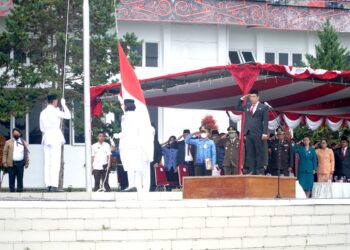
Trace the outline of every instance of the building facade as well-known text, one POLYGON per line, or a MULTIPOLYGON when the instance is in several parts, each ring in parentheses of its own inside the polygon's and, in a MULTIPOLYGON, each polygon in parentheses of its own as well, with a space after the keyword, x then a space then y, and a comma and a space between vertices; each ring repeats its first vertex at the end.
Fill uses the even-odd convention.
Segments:
MULTIPOLYGON (((135 65, 137 74, 140 79, 172 73, 197 69, 209 66, 246 63, 251 62, 272 63, 298 66, 301 61, 305 61, 305 53, 315 54, 315 46, 318 42, 316 31, 326 19, 330 20, 337 30, 344 47, 350 48, 350 13, 345 2, 342 8, 309 7, 310 1, 303 1, 302 6, 296 6, 296 1, 216 1, 212 0, 202 1, 189 0, 185 1, 174 0, 152 1, 141 0, 137 1, 121 0, 118 6, 118 25, 121 35, 133 32, 139 39, 143 41, 140 47, 135 49, 141 55, 142 59, 139 65, 135 65)), ((40 143, 41 135, 39 128, 39 115, 44 105, 38 104, 31 112, 24 117, 12 117, 10 123, 0 123, 0 131, 2 135, 8 136, 12 127, 19 127, 24 133, 24 137, 29 143, 31 163, 30 168, 26 170, 24 183, 26 187, 44 187, 43 155, 40 143)), ((161 142, 166 140, 170 135, 180 135, 183 128, 188 128, 193 131, 198 129, 200 120, 207 112, 214 115, 218 122, 220 130, 224 131, 228 123, 225 112, 173 110, 164 108, 152 109, 152 115, 157 123, 161 142)), ((65 186, 80 187, 85 187, 84 148, 84 137, 75 131, 73 123, 67 121, 65 133, 67 143, 64 148, 65 162, 65 186)), ((0 31, 5 29, 5 17, 8 12, 4 12, 0 18, 0 31)), ((112 187, 116 180, 116 176, 112 175, 112 187)))

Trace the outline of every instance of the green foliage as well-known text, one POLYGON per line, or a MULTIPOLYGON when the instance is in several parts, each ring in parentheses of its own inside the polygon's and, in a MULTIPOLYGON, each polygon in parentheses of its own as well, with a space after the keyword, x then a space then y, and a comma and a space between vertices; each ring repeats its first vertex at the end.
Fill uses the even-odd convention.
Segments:
MULTIPOLYGON (((67 0, 29 0, 27 1, 17 1, 14 8, 6 19, 6 31, 0 34, 0 65, 4 70, 0 75, 0 120, 8 120, 11 114, 16 116, 21 115, 30 110, 35 102, 44 98, 48 92, 62 93, 63 87, 70 90, 65 94, 66 99, 74 100, 77 112, 75 114, 75 123, 82 133, 83 126, 82 122, 83 114, 82 102, 83 98, 83 19, 82 6, 83 0, 70 1, 69 24, 67 46, 67 55, 66 78, 63 84, 64 55, 67 5, 67 0), (10 53, 12 49, 15 53, 15 59, 10 59, 10 53), (30 59, 30 64, 26 64, 26 58, 30 59)), ((90 0, 90 70, 91 86, 99 85, 118 80, 114 77, 119 73, 119 61, 117 49, 117 38, 115 32, 114 10, 113 1, 107 0, 90 0)), ((126 34, 121 41, 125 51, 129 56, 132 63, 137 63, 141 59, 132 48, 140 45, 141 43, 134 34, 126 34)), ((117 115, 121 112, 116 102, 104 105, 104 112, 114 111, 117 115)), ((98 129, 106 129, 113 125, 105 125, 98 119, 94 119, 93 125, 98 129)), ((111 129, 117 132, 119 124, 115 123, 111 129)))
POLYGON ((298 141, 302 140, 305 136, 310 136, 313 144, 314 143, 319 141, 322 139, 327 139, 327 140, 329 144, 334 143, 339 143, 339 138, 343 135, 349 137, 350 135, 350 130, 347 128, 342 128, 338 131, 335 132, 331 130, 326 126, 327 127, 321 127, 317 130, 313 131, 306 126, 300 126, 295 129, 294 130, 294 138, 298 141))
POLYGON ((316 52, 316 56, 311 55, 306 53, 306 58, 308 62, 308 66, 312 68, 330 70, 350 70, 350 65, 348 60, 349 52, 346 48, 342 46, 340 41, 336 32, 328 20, 324 24, 321 31, 317 32, 320 42, 319 44, 315 46, 316 52))
MULTIPOLYGON (((348 60, 349 52, 346 48, 342 47, 341 43, 336 32, 328 20, 324 24, 321 30, 317 32, 320 42, 319 44, 315 46, 316 52, 316 56, 306 54, 306 58, 308 62, 308 65, 303 62, 303 66, 307 66, 313 68, 319 69, 334 70, 350 70, 350 65, 348 60)), ((330 143, 339 143, 339 136, 344 135, 350 136, 350 130, 347 128, 343 128, 336 132, 331 131, 328 127, 322 127, 314 131, 310 130, 307 126, 300 126, 294 130, 294 136, 297 140, 301 140, 305 135, 310 135, 314 143, 325 137, 330 143)))

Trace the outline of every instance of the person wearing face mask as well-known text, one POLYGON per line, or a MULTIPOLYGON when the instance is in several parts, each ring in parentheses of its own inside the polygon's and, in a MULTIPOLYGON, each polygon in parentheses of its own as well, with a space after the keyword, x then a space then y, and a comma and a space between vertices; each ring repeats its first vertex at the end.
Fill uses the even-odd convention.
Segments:
POLYGON ((177 175, 177 168, 178 164, 177 161, 178 147, 176 139, 176 137, 171 135, 167 142, 163 143, 162 146, 162 153, 164 157, 164 165, 166 172, 168 182, 169 181, 176 181, 178 180, 177 175))
POLYGON ((239 149, 240 151, 240 141, 238 131, 234 128, 230 126, 227 130, 228 132, 228 138, 227 135, 219 141, 218 146, 220 146, 224 147, 225 151, 223 163, 224 170, 224 174, 227 175, 237 175, 238 173, 239 149))
POLYGON ((209 139, 210 131, 207 127, 201 125, 200 131, 194 134, 188 135, 185 139, 185 143, 196 146, 195 169, 195 176, 212 176, 212 171, 214 167, 218 167, 216 164, 216 148, 215 144, 213 140, 209 139), (195 139, 192 137, 200 135, 200 139, 195 139))
POLYGON ((23 191, 23 182, 24 168, 28 168, 29 164, 29 153, 28 149, 27 144, 21 137, 21 133, 19 129, 15 128, 12 131, 12 139, 6 141, 3 152, 3 166, 8 168, 9 178, 9 186, 10 192, 15 192, 15 189, 18 193, 23 191), (17 178, 17 191, 15 188, 15 181, 17 178))

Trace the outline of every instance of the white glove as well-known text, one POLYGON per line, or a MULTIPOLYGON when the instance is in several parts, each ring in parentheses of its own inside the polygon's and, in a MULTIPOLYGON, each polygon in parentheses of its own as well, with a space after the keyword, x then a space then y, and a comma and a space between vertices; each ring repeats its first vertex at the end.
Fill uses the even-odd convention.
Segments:
POLYGON ((61 105, 64 106, 66 105, 66 100, 63 98, 61 98, 61 105))

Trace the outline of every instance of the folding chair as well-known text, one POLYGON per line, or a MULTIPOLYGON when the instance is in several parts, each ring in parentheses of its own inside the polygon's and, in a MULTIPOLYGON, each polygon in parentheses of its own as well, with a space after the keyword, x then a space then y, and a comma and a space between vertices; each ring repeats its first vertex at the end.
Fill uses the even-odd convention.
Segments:
POLYGON ((165 169, 163 166, 159 165, 158 167, 155 167, 155 178, 157 189, 155 190, 160 191, 162 187, 163 191, 166 191, 166 187, 168 186, 172 186, 172 185, 176 186, 178 183, 175 181, 168 181, 166 175, 165 169))
POLYGON ((178 168, 178 172, 179 184, 182 189, 183 183, 183 179, 185 176, 189 176, 188 167, 186 166, 179 165, 178 168))

